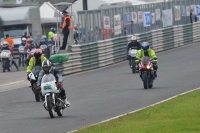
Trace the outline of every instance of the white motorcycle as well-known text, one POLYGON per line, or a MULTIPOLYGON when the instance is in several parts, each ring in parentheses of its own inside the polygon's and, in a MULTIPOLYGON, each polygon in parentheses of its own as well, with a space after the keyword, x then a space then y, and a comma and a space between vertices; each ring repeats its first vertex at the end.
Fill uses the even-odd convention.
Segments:
POLYGON ((10 71, 11 61, 12 59, 12 55, 10 50, 2 50, 0 55, 1 57, 1 59, 3 71, 4 73, 7 68, 9 72, 10 71))
POLYGON ((26 54, 25 56, 26 52, 26 47, 24 46, 19 46, 18 51, 20 55, 24 55, 22 56, 18 57, 22 59, 19 60, 24 61, 24 64, 27 64, 25 63, 26 61, 26 54), (23 60, 23 58, 24 58, 24 59, 23 60))
POLYGON ((61 98, 59 94, 60 93, 60 89, 56 87, 56 81, 55 77, 51 74, 45 74, 42 79, 41 86, 41 91, 43 96, 45 96, 45 100, 43 105, 45 109, 49 112, 50 117, 52 118, 56 117, 55 116, 56 111, 58 116, 62 116, 63 115, 63 111, 65 108, 65 104, 63 100, 61 98))
POLYGON ((129 59, 129 63, 131 70, 132 68, 132 73, 136 73, 137 70, 136 69, 137 67, 135 61, 136 55, 138 51, 137 49, 131 49, 130 47, 129 52, 129 56, 132 58, 129 59))

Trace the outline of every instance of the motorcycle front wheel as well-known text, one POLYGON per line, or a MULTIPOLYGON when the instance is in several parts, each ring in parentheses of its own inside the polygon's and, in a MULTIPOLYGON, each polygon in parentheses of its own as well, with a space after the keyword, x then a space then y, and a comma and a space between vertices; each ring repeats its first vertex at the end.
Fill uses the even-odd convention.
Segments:
POLYGON ((146 71, 144 72, 143 73, 143 83, 144 89, 148 89, 148 75, 146 71))
POLYGON ((60 103, 60 100, 57 104, 56 109, 58 117, 59 116, 63 116, 63 109, 59 107, 63 106, 61 104, 63 103, 60 103), (58 107, 58 105, 59 105, 59 106, 58 107))
POLYGON ((50 95, 46 97, 48 98, 46 99, 48 111, 51 118, 55 118, 55 113, 52 101, 52 97, 50 95))
POLYGON ((132 59, 132 73, 136 73, 136 66, 135 61, 136 60, 132 59))

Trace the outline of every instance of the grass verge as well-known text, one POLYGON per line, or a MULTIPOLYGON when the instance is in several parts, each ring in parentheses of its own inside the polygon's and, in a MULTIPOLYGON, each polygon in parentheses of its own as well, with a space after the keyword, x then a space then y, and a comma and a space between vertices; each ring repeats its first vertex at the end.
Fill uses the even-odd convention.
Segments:
POLYGON ((151 107, 145 109, 132 114, 129 114, 123 117, 104 123, 89 127, 81 129, 74 133, 200 133, 200 90, 196 90, 187 94, 179 96, 171 100, 155 106, 151 107))

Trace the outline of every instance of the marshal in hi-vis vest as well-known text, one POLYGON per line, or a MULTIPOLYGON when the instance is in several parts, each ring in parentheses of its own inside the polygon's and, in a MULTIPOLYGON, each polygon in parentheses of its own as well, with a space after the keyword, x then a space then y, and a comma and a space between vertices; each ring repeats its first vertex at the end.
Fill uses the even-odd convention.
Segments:
POLYGON ((66 19, 69 19, 70 20, 70 24, 68 28, 68 29, 72 29, 73 28, 72 23, 72 18, 69 16, 68 16, 64 18, 64 23, 63 21, 62 29, 64 29, 66 25, 66 19))

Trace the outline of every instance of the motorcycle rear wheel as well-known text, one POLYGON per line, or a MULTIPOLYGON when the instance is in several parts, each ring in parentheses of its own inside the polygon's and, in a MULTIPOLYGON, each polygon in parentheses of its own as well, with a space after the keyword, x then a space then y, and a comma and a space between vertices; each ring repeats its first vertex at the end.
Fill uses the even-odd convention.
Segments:
POLYGON ((46 99, 48 111, 51 118, 55 118, 55 113, 54 109, 52 105, 52 99, 50 95, 46 97, 48 98, 46 99))
POLYGON ((132 58, 132 73, 136 73, 136 68, 135 65, 136 67, 135 62, 132 58))
POLYGON ((147 86, 150 88, 153 88, 153 84, 147 86))
POLYGON ((148 89, 148 77, 147 72, 144 72, 143 75, 143 83, 144 89, 148 89))
POLYGON ((6 60, 3 60, 2 62, 3 72, 5 72, 6 68, 6 62, 7 64, 6 60))

